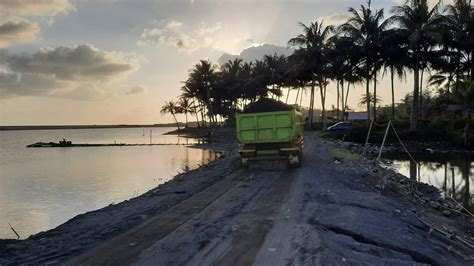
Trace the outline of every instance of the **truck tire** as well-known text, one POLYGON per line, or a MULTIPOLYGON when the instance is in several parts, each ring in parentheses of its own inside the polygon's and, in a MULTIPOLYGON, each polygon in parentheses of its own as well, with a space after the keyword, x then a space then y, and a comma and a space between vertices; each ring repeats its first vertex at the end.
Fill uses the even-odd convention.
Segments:
POLYGON ((302 166, 302 155, 303 154, 299 153, 295 156, 297 159, 296 163, 289 158, 288 160, 288 164, 290 168, 298 168, 302 166))
POLYGON ((249 163, 248 159, 244 158, 241 158, 240 163, 241 161, 241 167, 245 168, 249 168, 249 163))

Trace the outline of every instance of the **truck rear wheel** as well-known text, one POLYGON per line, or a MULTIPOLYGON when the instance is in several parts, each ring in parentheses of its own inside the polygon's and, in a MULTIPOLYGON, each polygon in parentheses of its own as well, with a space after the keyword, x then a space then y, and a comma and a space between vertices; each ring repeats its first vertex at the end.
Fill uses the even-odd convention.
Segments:
POLYGON ((301 153, 297 153, 299 154, 290 155, 288 161, 289 167, 292 168, 297 168, 302 166, 302 155, 301 153))

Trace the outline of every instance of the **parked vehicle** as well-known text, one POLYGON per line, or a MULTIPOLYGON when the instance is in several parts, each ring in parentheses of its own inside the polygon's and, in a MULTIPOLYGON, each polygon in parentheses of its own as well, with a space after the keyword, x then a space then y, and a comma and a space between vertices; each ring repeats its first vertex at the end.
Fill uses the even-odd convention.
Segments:
POLYGON ((355 124, 348 122, 340 122, 327 128, 327 132, 328 131, 336 133, 341 133, 346 134, 350 132, 355 126, 355 124))
MULTIPOLYGON (((244 166, 250 160, 281 159, 286 160, 291 167, 298 167, 302 165, 303 136, 303 121, 301 113, 297 105, 289 105, 279 102, 277 103, 287 110, 280 110, 273 108, 262 108, 262 106, 236 114, 236 127, 238 140, 240 145, 239 152, 244 166)), ((267 103, 270 100, 266 99, 267 103)))

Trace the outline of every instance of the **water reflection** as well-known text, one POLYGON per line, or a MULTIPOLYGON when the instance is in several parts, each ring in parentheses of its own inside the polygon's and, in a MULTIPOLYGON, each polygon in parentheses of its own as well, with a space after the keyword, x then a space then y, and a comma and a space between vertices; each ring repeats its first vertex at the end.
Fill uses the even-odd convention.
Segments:
POLYGON ((414 154, 414 157, 419 161, 416 163, 403 154, 387 154, 384 157, 393 161, 393 166, 397 171, 413 180, 429 184, 438 188, 448 196, 453 198, 470 211, 474 212, 473 196, 474 192, 474 188, 471 184, 474 178, 473 170, 474 166, 472 159, 460 156, 440 156, 421 154, 414 154))
MULTIPOLYGON (((111 143, 115 140, 130 143, 143 143, 150 131, 139 129, 93 129, 89 130, 60 130, 0 132, 0 238, 16 238, 8 225, 8 221, 24 239, 31 234, 52 228, 79 214, 106 206, 112 203, 117 203, 143 193, 169 180, 178 173, 188 171, 215 159, 220 156, 214 152, 180 146, 148 146, 32 149, 25 148, 25 145, 42 140, 53 140, 63 136, 76 142, 91 143, 111 143)), ((190 144, 199 140, 159 134, 161 130, 153 127, 152 140, 169 143, 190 144)), ((170 129, 161 129, 162 133, 170 129)))

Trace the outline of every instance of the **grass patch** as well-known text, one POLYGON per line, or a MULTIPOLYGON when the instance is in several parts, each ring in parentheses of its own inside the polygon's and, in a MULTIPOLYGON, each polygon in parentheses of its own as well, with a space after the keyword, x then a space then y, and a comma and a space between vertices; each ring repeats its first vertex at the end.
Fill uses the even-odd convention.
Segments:
POLYGON ((359 160, 361 156, 359 154, 355 154, 350 152, 349 151, 337 148, 334 148, 330 150, 331 155, 334 157, 342 159, 351 160, 356 161, 354 160, 359 160))

